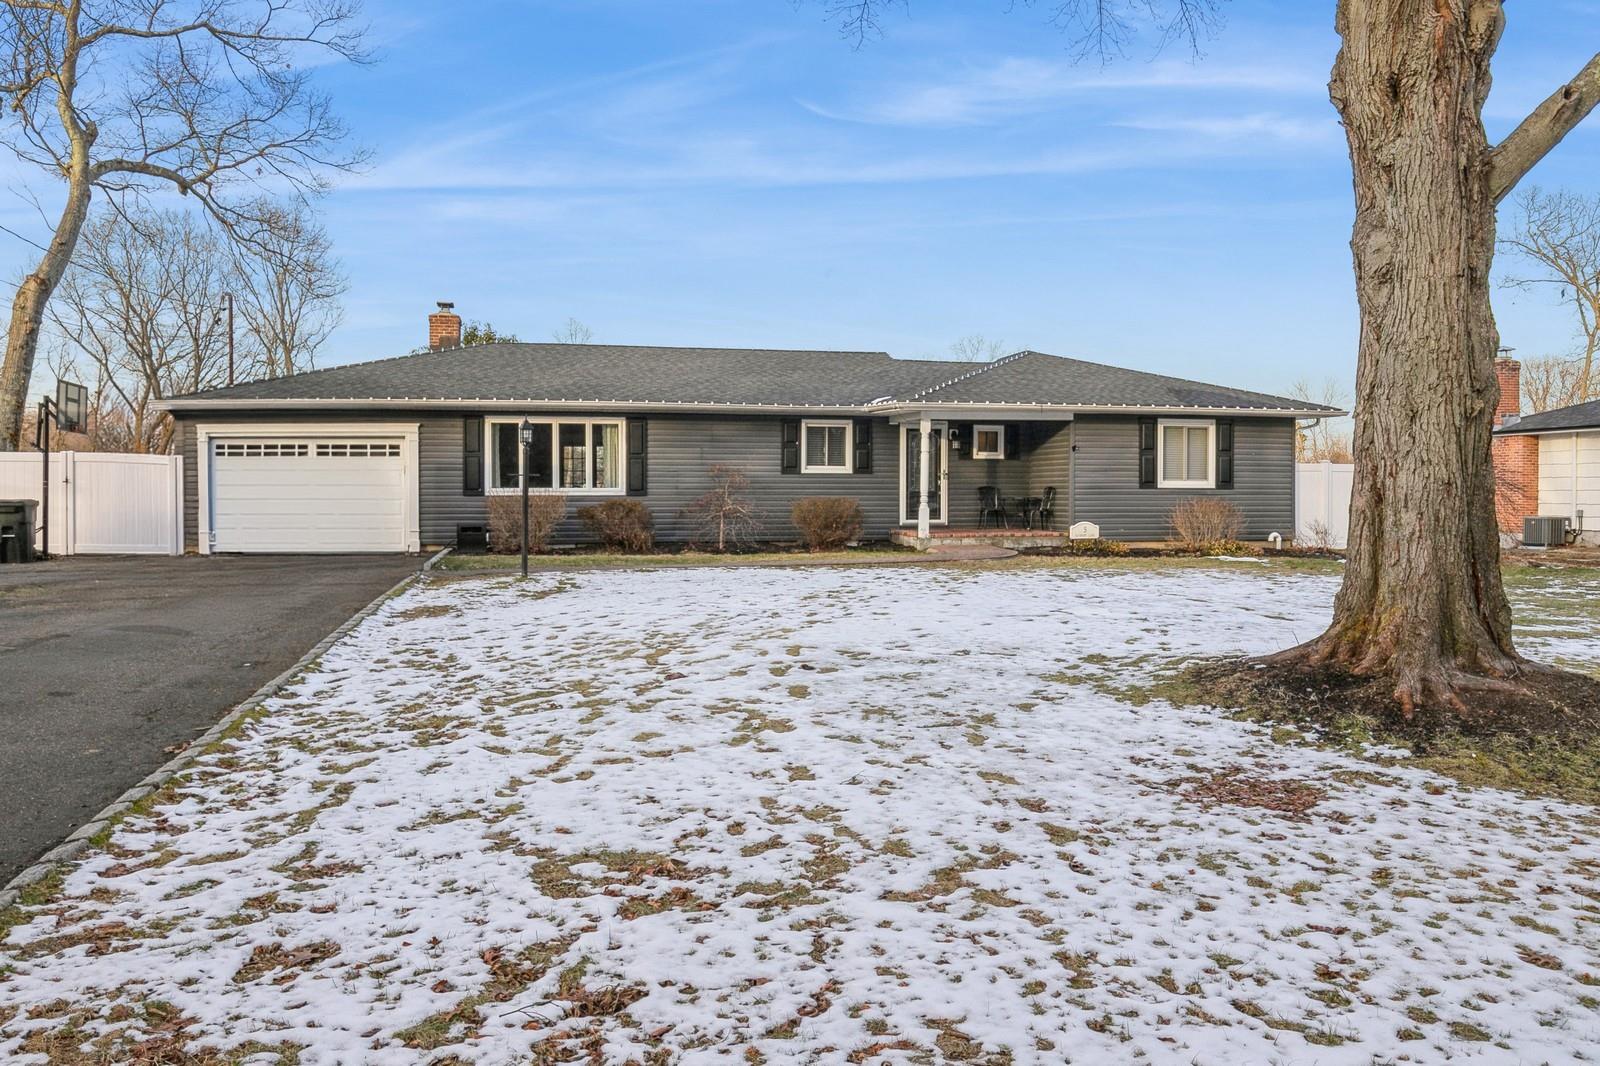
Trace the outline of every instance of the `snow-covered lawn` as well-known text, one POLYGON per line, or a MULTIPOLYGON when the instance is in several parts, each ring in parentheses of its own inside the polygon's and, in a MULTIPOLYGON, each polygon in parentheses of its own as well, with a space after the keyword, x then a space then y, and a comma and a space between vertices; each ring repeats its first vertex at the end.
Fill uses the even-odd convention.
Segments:
MULTIPOLYGON (((1527 799, 1271 740, 1266 731, 1209 712, 1117 699, 1184 654, 1268 650, 1314 634, 1327 616, 1335 579, 1245 564, 1211 569, 710 569, 585 573, 433 584, 390 601, 224 750, 205 756, 167 799, 128 821, 0 946, 0 1060, 24 1062, 97 1050, 107 1062, 216 1049, 218 1061, 329 1063, 518 1062, 1148 1062, 1152 1063, 1587 1062, 1600 1057, 1600 824, 1596 810, 1527 799)), ((1563 655, 1600 654, 1600 638, 1552 631, 1563 655)), ((1595 594, 1593 584, 1543 593, 1546 603, 1595 594)))

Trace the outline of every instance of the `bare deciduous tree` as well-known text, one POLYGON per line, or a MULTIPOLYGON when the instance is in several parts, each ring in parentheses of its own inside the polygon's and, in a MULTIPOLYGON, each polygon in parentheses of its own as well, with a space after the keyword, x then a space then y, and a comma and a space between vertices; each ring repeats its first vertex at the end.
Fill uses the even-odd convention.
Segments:
POLYGON ((588 343, 592 341, 593 335, 592 329, 574 317, 569 317, 563 325, 552 334, 554 340, 559 343, 588 343))
POLYGON ((743 470, 736 466, 718 463, 708 468, 713 488, 684 507, 682 514, 692 522, 702 542, 712 545, 719 552, 742 549, 753 544, 761 535, 762 515, 749 496, 750 481, 743 470))
MULTIPOLYGON (((1496 207, 1537 163, 1600 104, 1600 54, 1594 55, 1497 145, 1490 145, 1481 112, 1490 87, 1491 64, 1505 25, 1504 0, 1335 0, 1333 22, 1342 42, 1330 79, 1330 97, 1342 120, 1351 159, 1356 213, 1351 241, 1361 322, 1356 389, 1355 472, 1348 564, 1327 632, 1273 659, 1283 669, 1330 667, 1391 683, 1393 697, 1407 714, 1426 703, 1463 711, 1482 694, 1527 690, 1538 671, 1516 652, 1499 563, 1490 439, 1498 391, 1494 367, 1499 340, 1490 302, 1490 275, 1496 243, 1496 207)), ((1217 5, 1206 0, 1050 0, 1058 22, 1080 32, 1080 47, 1107 57, 1126 39, 1115 20, 1147 13, 1164 39, 1209 31, 1217 5)), ((879 11, 902 0, 840 0, 829 7, 858 41, 876 30, 879 11)))
POLYGON ((954 360, 966 362, 990 362, 1007 354, 1003 342, 998 340, 991 341, 981 334, 972 334, 962 337, 950 345, 950 351, 954 360))
POLYGON ((259 354, 261 370, 268 377, 285 376, 314 367, 316 353, 344 317, 340 299, 349 287, 326 233, 303 203, 278 204, 260 201, 249 213, 263 220, 253 241, 233 244, 233 267, 236 307, 259 354))
POLYGON ((15 449, 47 304, 72 259, 95 192, 135 196, 162 187, 196 197, 222 225, 248 240, 260 222, 230 200, 230 189, 265 182, 306 190, 318 188, 327 169, 351 166, 356 156, 334 153, 345 131, 305 72, 301 51, 313 47, 356 62, 364 58, 355 0, 29 0, 0 6, 0 88, 9 125, 5 142, 23 162, 65 183, 65 198, 44 253, 15 293, 0 381, 0 450, 15 449))
POLYGON ((1546 285, 1558 285, 1563 300, 1573 308, 1580 330, 1579 348, 1570 372, 1552 367, 1552 378, 1560 378, 1566 386, 1560 397, 1567 403, 1583 402, 1600 396, 1600 381, 1595 372, 1595 361, 1600 349, 1600 196, 1585 196, 1562 190, 1548 194, 1533 186, 1517 197, 1517 216, 1512 232, 1500 240, 1501 248, 1513 252, 1541 270, 1537 276, 1512 276, 1505 279, 1507 285, 1524 288, 1546 285))
POLYGON ((51 323, 64 342, 63 361, 94 384, 94 409, 99 435, 136 452, 165 452, 170 444, 171 421, 153 410, 152 401, 226 383, 226 332, 219 313, 221 296, 232 280, 229 257, 215 233, 184 212, 169 211, 130 216, 107 210, 85 225, 72 266, 64 276, 50 310, 51 323))
MULTIPOLYGON (((1351 435, 1343 419, 1320 418, 1297 425, 1296 446, 1298 462, 1325 462, 1347 464, 1353 461, 1351 435)), ((1348 409, 1348 402, 1337 382, 1330 378, 1324 380, 1320 387, 1313 387, 1305 378, 1295 382, 1290 389, 1290 396, 1313 404, 1348 409)))
POLYGON ((1584 372, 1592 366, 1581 357, 1541 356, 1521 361, 1522 402, 1529 414, 1568 406, 1600 398, 1600 377, 1584 372))

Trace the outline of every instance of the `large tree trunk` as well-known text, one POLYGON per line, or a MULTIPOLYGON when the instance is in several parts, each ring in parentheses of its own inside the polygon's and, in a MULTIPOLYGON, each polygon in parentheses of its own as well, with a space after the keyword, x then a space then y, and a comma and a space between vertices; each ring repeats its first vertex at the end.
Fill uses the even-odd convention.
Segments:
POLYGON ((0 365, 0 452, 20 450, 23 417, 27 404, 27 389, 34 365, 45 310, 70 261, 88 212, 92 187, 85 158, 69 179, 67 199, 51 240, 38 265, 20 284, 14 296, 4 360, 0 365))
POLYGON ((1334 67, 1329 93, 1344 120, 1353 166, 1356 213, 1352 244, 1361 322, 1356 404, 1355 475, 1347 570, 1328 632, 1279 658, 1290 662, 1337 665, 1359 675, 1389 678, 1406 713, 1422 703, 1462 707, 1465 692, 1501 686, 1526 666, 1512 645, 1510 612, 1501 581, 1490 444, 1497 389, 1493 366, 1499 340, 1490 305, 1490 268, 1495 245, 1495 202, 1481 108, 1490 84, 1489 66, 1502 27, 1498 4, 1437 0, 1340 0, 1337 19, 1343 44, 1334 67))

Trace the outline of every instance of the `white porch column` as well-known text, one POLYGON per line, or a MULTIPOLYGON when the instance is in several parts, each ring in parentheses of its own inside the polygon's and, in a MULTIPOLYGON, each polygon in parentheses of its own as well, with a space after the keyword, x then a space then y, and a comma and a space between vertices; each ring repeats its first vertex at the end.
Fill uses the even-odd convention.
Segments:
POLYGON ((930 464, 932 460, 931 437, 932 420, 924 416, 919 422, 919 489, 917 522, 918 538, 924 540, 930 537, 930 464))

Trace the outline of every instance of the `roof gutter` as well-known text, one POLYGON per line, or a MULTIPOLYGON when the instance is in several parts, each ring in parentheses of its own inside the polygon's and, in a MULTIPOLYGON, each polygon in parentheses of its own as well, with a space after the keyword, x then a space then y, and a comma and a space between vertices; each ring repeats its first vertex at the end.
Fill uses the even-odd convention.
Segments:
POLYGON ((1246 415, 1264 417, 1318 418, 1339 416, 1347 413, 1330 409, 1274 408, 1226 406, 1065 404, 946 401, 876 401, 862 405, 798 405, 698 402, 623 402, 592 400, 488 399, 329 398, 299 399, 188 399, 180 397, 152 401, 154 409, 177 413, 198 412, 367 408, 385 410, 491 411, 495 410, 590 411, 676 413, 680 412, 847 415, 891 415, 936 410, 943 413, 1069 415, 1073 414, 1175 412, 1193 415, 1246 415))

